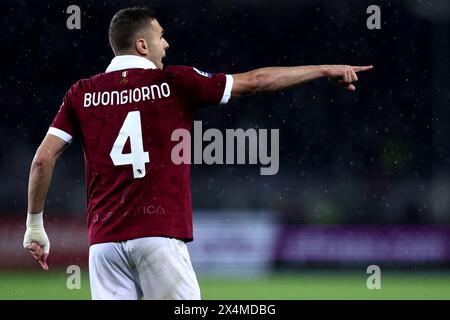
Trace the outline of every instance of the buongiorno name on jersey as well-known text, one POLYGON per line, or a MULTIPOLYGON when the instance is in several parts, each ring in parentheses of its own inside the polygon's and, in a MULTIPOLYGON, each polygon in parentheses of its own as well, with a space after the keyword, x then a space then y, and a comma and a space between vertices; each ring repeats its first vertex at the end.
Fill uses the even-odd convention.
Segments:
POLYGON ((120 91, 111 91, 89 92, 84 93, 84 107, 93 107, 101 105, 104 106, 121 105, 146 101, 170 97, 170 87, 165 81, 159 85, 144 86, 132 89, 128 89, 120 91))

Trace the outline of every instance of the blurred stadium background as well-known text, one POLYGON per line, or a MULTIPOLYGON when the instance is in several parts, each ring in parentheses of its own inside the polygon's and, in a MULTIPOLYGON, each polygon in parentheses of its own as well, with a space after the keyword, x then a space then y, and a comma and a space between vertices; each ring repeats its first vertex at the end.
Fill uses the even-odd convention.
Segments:
POLYGON ((344 63, 358 65, 374 64, 373 72, 362 75, 356 93, 349 93, 322 80, 282 93, 231 100, 227 107, 203 109, 197 116, 205 128, 280 128, 280 170, 276 176, 259 176, 259 165, 192 165, 192 183, 195 241, 188 246, 206 299, 450 299, 450 134, 449 130, 450 94, 450 2, 445 0, 361 1, 288 0, 144 1, 5 1, 0 2, 1 70, 0 91, 1 118, 0 189, 0 299, 89 299, 85 213, 84 161, 80 143, 75 141, 58 162, 46 205, 47 230, 51 241, 50 272, 44 273, 21 247, 26 212, 28 172, 34 152, 47 130, 67 89, 77 80, 103 71, 112 57, 107 38, 107 28, 114 11, 130 5, 146 5, 155 9, 170 45, 166 65, 191 65, 205 71, 236 73, 264 66, 344 63), (65 269, 70 265, 80 265, 83 279, 81 290, 67 290, 65 269), (65 9, 71 4, 79 5, 82 12, 81 30, 67 30, 65 9), (368 265, 379 265, 382 272, 382 290, 369 290, 366 286, 368 265), (372 3, 381 7, 382 30, 368 30, 366 9, 372 3))

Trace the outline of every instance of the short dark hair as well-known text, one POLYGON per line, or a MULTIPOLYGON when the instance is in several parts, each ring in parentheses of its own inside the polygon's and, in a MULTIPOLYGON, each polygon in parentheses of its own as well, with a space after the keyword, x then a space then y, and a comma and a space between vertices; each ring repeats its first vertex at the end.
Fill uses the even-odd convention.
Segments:
POLYGON ((122 9, 115 14, 111 21, 108 33, 110 45, 116 55, 128 50, 132 48, 134 44, 134 39, 137 33, 142 29, 147 26, 147 24, 156 18, 155 14, 150 9, 143 7, 132 7, 128 8, 122 9))

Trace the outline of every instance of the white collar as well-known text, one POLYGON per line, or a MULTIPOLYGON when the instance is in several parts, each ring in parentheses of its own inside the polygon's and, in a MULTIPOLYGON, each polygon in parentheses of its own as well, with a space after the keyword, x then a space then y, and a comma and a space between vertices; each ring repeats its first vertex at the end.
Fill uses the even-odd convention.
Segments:
POLYGON ((142 57, 134 55, 121 55, 113 58, 110 64, 106 70, 106 73, 111 72, 128 69, 138 68, 141 69, 157 69, 154 63, 142 57))

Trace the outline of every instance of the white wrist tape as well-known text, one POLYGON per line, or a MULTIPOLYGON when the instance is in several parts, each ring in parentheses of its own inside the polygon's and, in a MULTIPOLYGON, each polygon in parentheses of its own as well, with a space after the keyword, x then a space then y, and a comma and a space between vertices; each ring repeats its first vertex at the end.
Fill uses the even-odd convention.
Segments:
POLYGON ((27 228, 30 227, 35 227, 42 226, 43 228, 43 212, 39 212, 41 213, 34 214, 28 213, 26 223, 27 228))
POLYGON ((40 244, 43 248, 45 253, 49 254, 50 247, 50 243, 47 235, 44 228, 43 219, 43 212, 36 214, 32 214, 28 213, 26 224, 26 231, 24 236, 23 245, 25 249, 33 243, 31 242, 36 242, 40 244))

